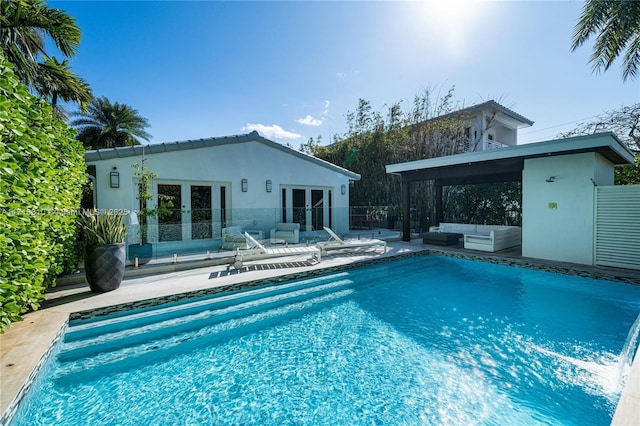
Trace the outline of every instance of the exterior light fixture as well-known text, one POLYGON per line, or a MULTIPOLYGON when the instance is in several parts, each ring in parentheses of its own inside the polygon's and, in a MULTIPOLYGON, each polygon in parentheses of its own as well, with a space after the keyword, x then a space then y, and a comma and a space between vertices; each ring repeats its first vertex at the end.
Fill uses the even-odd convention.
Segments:
POLYGON ((113 188, 119 188, 120 184, 119 172, 117 171, 117 167, 114 166, 112 171, 110 173, 110 187, 113 188))
POLYGON ((344 195, 346 194, 346 186, 347 185, 343 184, 341 186, 341 194, 344 195))
POLYGON ((244 177, 241 181, 241 191, 244 192, 248 192, 248 180, 245 178, 244 177))
POLYGON ((266 180, 266 192, 272 192, 272 181, 270 180, 266 180))

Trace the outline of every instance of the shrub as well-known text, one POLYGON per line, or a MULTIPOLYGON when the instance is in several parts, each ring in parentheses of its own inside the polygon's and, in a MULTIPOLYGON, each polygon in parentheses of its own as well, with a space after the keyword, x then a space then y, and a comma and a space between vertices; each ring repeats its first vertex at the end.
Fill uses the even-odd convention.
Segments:
POLYGON ((126 226, 123 220, 123 216, 111 213, 107 213, 100 215, 96 209, 82 213, 79 221, 85 235, 85 242, 88 247, 98 247, 113 244, 119 244, 124 242, 127 230, 126 226))
POLYGON ((616 168, 615 171, 615 185, 631 185, 640 184, 640 155, 636 155, 634 164, 616 168))
POLYGON ((12 70, 12 66, 0 54, 0 302, 0 331, 9 326, 11 322, 20 320, 20 314, 38 308, 47 288, 54 285, 56 276, 75 267, 76 256, 74 246, 76 230, 76 213, 79 207, 82 185, 85 179, 84 150, 80 142, 74 139, 74 131, 56 116, 51 107, 31 94, 25 86, 20 84, 12 70))

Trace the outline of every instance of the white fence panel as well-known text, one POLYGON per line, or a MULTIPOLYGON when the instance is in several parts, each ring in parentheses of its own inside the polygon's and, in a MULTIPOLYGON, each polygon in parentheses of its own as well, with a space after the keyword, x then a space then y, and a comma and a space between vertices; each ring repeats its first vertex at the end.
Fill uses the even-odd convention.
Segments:
POLYGON ((621 185, 619 186, 606 186, 596 187, 595 244, 595 265, 619 267, 640 270, 640 185, 621 185))

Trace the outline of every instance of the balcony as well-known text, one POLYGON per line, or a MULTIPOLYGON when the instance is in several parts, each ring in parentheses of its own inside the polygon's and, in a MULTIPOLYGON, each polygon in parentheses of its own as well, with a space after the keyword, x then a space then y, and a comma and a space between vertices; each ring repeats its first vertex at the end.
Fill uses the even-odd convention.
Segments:
MULTIPOLYGON (((465 145, 465 152, 482 151, 482 141, 478 141, 477 147, 475 141, 469 140, 465 145)), ((486 150, 492 149, 496 149, 508 147, 509 145, 501 143, 495 140, 486 140, 486 150)))

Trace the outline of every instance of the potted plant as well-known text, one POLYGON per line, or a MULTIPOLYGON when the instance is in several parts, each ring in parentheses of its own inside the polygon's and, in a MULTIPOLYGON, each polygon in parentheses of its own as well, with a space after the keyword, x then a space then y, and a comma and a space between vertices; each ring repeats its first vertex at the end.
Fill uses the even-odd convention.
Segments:
POLYGON ((124 276, 125 262, 125 245, 126 227, 122 216, 110 213, 101 215, 95 209, 84 212, 80 217, 80 224, 85 234, 85 275, 92 291, 101 293, 111 291, 118 288, 124 276))
POLYGON ((158 174, 147 169, 143 146, 142 153, 141 162, 131 165, 135 169, 134 176, 138 179, 137 186, 138 191, 136 198, 139 202, 139 209, 137 214, 139 243, 129 245, 128 250, 129 256, 129 260, 133 261, 138 257, 138 265, 142 265, 148 263, 151 259, 153 255, 153 246, 148 242, 149 226, 149 218, 158 216, 174 205, 172 203, 173 197, 164 195, 159 195, 160 206, 152 208, 148 207, 149 203, 153 198, 151 191, 153 184, 153 180, 157 178, 158 174))

